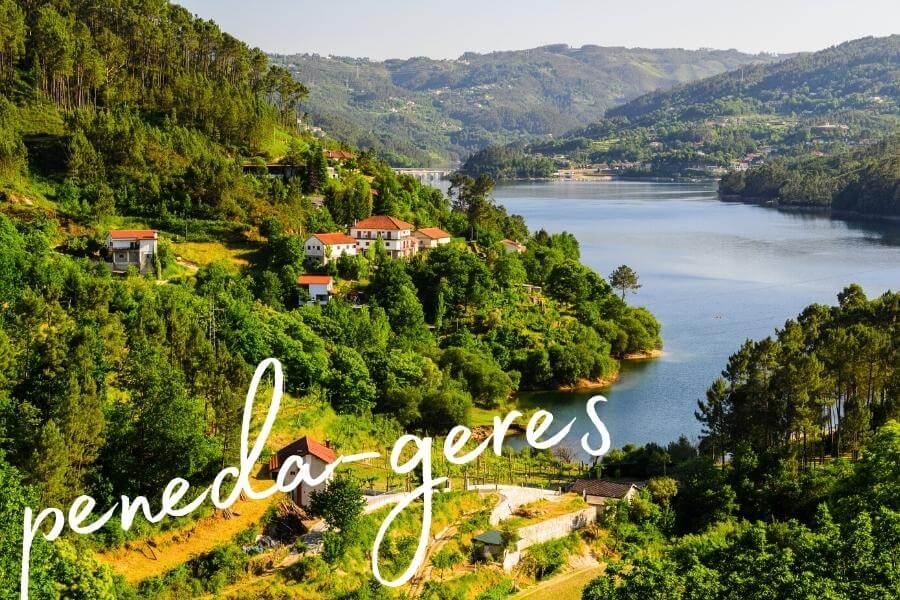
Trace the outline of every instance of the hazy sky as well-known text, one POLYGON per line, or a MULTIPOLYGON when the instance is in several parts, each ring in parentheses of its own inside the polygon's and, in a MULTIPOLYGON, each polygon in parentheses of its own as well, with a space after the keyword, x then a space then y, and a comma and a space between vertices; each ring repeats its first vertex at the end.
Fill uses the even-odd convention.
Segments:
POLYGON ((870 35, 886 35, 900 31, 900 0, 889 0, 495 0, 175 0, 200 16, 213 19, 225 30, 266 51, 286 53, 301 52, 369 57, 375 59, 423 56, 452 59, 467 51, 485 51, 528 48, 553 43, 692 48, 708 47, 756 52, 762 51, 785 52, 820 49, 847 40, 870 35))

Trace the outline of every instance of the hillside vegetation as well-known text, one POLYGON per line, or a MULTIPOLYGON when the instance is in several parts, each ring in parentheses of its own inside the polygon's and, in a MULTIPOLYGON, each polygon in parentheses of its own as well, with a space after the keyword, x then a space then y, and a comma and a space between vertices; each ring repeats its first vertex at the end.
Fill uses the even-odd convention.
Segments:
POLYGON ((847 151, 824 156, 798 157, 779 159, 743 172, 730 173, 720 181, 719 191, 722 198, 771 203, 781 207, 831 208, 838 214, 843 213, 900 218, 900 136, 895 135, 877 144, 854 151, 847 151))
MULTIPOLYGON (((268 65, 265 56, 165 0, 126 0, 111 6, 60 0, 24 3, 0 0, 3 46, 0 50, 0 482, 0 598, 17 591, 24 507, 67 506, 77 495, 90 494, 105 511, 125 496, 147 495, 155 509, 166 482, 180 476, 199 487, 236 459, 243 398, 254 366, 270 356, 284 364, 287 392, 310 408, 303 425, 296 414, 281 442, 301 436, 330 410, 345 435, 332 438, 337 452, 361 441, 366 430, 385 447, 405 431, 436 435, 470 421, 474 409, 497 410, 519 388, 555 387, 612 375, 622 355, 660 345, 659 325, 649 311, 626 305, 600 275, 580 264, 577 241, 569 234, 530 234, 522 221, 491 200, 489 180, 459 180, 452 203, 442 192, 394 172, 373 154, 346 149, 337 160, 325 153, 339 144, 297 132, 294 109, 307 90, 284 71, 268 65), (458 241, 407 259, 391 260, 379 242, 363 254, 316 266, 305 261, 304 241, 311 232, 334 231, 374 213, 401 218, 418 227, 443 227, 458 241), (115 228, 159 230, 152 272, 114 275, 106 265, 105 235, 115 228), (308 271, 327 272, 337 279, 336 295, 325 308, 310 302, 297 277, 308 271), (507 237, 529 243, 525 253, 506 254, 500 241, 507 237), (271 176, 270 162, 292 176, 271 176)), ((143 548, 166 527, 187 526, 183 521, 153 525, 141 516, 127 533, 115 521, 92 536, 68 536, 53 545, 36 539, 31 561, 31 598, 180 598, 218 589, 225 580, 213 571, 242 553, 236 546, 174 569, 198 576, 184 589, 177 575, 135 590, 94 557, 132 543, 143 548)))
POLYGON ((551 141, 531 144, 530 153, 556 158, 561 163, 604 163, 617 167, 622 175, 699 176, 719 175, 726 170, 765 162, 776 156, 839 152, 853 146, 870 144, 896 131, 900 120, 900 35, 879 38, 862 38, 814 53, 801 55, 773 64, 745 66, 730 72, 663 91, 652 92, 608 111, 604 119, 551 141))
POLYGON ((509 142, 525 137, 559 134, 597 119, 605 110, 649 91, 711 76, 744 65, 768 63, 777 58, 769 55, 747 55, 736 51, 626 48, 616 47, 551 45, 527 50, 486 53, 467 53, 454 60, 435 60, 423 57, 379 62, 361 58, 333 57, 305 54, 272 57, 273 62, 288 69, 304 81, 313 83, 311 93, 304 105, 311 122, 341 140, 360 147, 372 147, 395 165, 446 165, 488 145, 509 142))

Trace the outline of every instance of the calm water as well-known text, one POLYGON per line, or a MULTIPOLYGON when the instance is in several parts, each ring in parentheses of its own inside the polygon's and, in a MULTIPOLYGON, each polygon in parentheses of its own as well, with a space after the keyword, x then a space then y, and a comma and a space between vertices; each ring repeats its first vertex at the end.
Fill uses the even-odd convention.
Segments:
MULTIPOLYGON (((745 339, 765 337, 812 302, 835 304, 837 293, 849 282, 861 283, 870 297, 900 286, 900 224, 846 223, 817 215, 785 213, 763 207, 721 203, 716 199, 715 185, 630 182, 560 182, 499 186, 494 196, 512 212, 523 215, 532 231, 543 228, 550 232, 571 231, 580 242, 582 261, 605 275, 623 262, 638 271, 643 288, 628 303, 648 307, 662 323, 666 356, 653 361, 625 364, 618 382, 601 392, 610 400, 599 410, 617 448, 629 443, 669 442, 684 434, 695 440, 700 428, 693 415, 697 401, 745 339)), ((589 422, 584 413, 585 401, 592 393, 553 393, 523 395, 522 404, 549 409, 559 421, 580 417, 567 443, 575 449, 589 422)))

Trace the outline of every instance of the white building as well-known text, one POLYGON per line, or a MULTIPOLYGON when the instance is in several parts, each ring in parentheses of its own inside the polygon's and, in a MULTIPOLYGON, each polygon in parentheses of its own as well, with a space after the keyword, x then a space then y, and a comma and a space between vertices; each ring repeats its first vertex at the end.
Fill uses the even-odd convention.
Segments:
POLYGON ((358 251, 363 252, 376 242, 380 237, 391 258, 410 256, 416 253, 418 249, 418 241, 412 234, 414 226, 399 219, 383 215, 376 215, 355 223, 350 229, 350 234, 356 241, 358 251))
POLYGON ((350 256, 355 256, 357 252, 357 244, 355 239, 344 233, 318 233, 307 239, 304 245, 305 256, 309 259, 314 259, 323 264, 327 264, 330 260, 334 260, 338 258, 343 254, 350 256))
POLYGON ((110 230, 107 235, 106 244, 111 261, 112 271, 125 271, 131 266, 137 267, 142 274, 154 268, 154 257, 157 253, 158 243, 158 232, 154 230, 110 230))
POLYGON ((417 241, 419 251, 426 249, 434 248, 441 245, 449 244, 451 240, 450 234, 438 228, 433 227, 429 228, 422 228, 412 232, 417 241))
MULTIPOLYGON (((271 456, 269 463, 269 472, 273 478, 277 477, 282 466, 289 457, 298 456, 304 458, 304 463, 309 464, 310 468, 309 472, 311 477, 319 477, 328 465, 334 462, 337 458, 335 452, 329 447, 308 436, 304 436, 280 450, 271 456)), ((313 487, 306 483, 302 483, 291 492, 291 497, 294 503, 304 508, 308 507, 310 503, 312 492, 324 490, 330 480, 330 477, 313 487)), ((298 474, 300 469, 299 464, 293 464, 283 480, 289 482, 298 474)))
POLYGON ((526 246, 514 240, 505 239, 501 242, 503 245, 505 253, 522 253, 526 251, 526 246))
POLYGON ((308 292, 310 300, 306 304, 313 304, 317 303, 321 305, 327 304, 333 292, 334 281, 332 277, 327 275, 315 275, 305 274, 299 276, 297 280, 298 285, 305 288, 308 292))

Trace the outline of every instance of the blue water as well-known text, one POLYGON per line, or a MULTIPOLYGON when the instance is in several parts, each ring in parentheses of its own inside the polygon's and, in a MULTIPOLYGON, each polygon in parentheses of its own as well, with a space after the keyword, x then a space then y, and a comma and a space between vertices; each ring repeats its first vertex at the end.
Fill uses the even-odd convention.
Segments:
POLYGON ((605 275, 622 263, 636 269, 643 287, 628 302, 648 307, 662 323, 665 355, 658 360, 624 364, 619 381, 603 391, 588 393, 548 393, 524 395, 519 402, 548 409, 560 420, 580 417, 566 443, 574 449, 590 424, 584 413, 585 399, 598 392, 609 398, 599 411, 611 434, 613 447, 650 442, 668 443, 683 434, 694 440, 701 430, 693 415, 698 400, 744 340, 768 335, 813 302, 835 304, 837 294, 847 283, 859 282, 870 296, 900 287, 900 224, 852 223, 806 213, 787 213, 764 207, 718 202, 714 184, 683 184, 640 182, 556 182, 507 185, 495 189, 495 198, 513 213, 523 214, 531 231, 572 232, 580 242, 582 261, 605 275))

